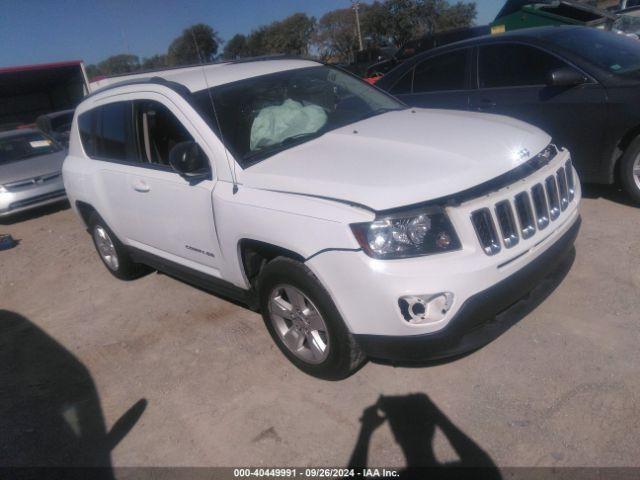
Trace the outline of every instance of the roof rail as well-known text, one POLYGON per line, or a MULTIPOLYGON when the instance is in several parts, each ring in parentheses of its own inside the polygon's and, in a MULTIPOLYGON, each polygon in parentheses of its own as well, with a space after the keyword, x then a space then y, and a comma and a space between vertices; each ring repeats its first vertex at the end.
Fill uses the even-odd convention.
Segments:
POLYGON ((161 85, 169 88, 187 99, 192 94, 187 87, 180 83, 168 80, 162 77, 156 76, 152 77, 144 78, 139 78, 131 80, 126 80, 105 86, 84 97, 85 100, 103 92, 120 87, 132 85, 149 84, 161 85))
POLYGON ((307 57, 297 55, 285 54, 271 54, 269 55, 258 56, 250 57, 244 57, 232 60, 228 60, 223 63, 235 64, 240 63, 244 63, 260 61, 283 60, 295 60, 318 61, 307 57))

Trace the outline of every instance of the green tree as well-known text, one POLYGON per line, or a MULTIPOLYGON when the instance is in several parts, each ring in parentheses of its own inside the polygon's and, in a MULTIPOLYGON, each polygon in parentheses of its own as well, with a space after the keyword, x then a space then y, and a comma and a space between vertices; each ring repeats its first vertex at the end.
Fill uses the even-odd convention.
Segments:
POLYGON ((97 64, 97 69, 103 76, 131 73, 140 70, 140 61, 138 56, 129 54, 120 54, 111 56, 97 64))
POLYGON ((246 57, 250 55, 246 36, 242 34, 236 34, 226 43, 223 52, 223 58, 230 60, 243 57, 246 57))
POLYGON ((90 81, 95 78, 103 75, 102 73, 97 66, 98 65, 92 64, 88 64, 90 65, 86 65, 85 70, 87 76, 90 81))
POLYGON ((323 15, 318 22, 316 30, 313 39, 318 51, 320 58, 325 61, 344 62, 348 62, 352 60, 358 47, 358 41, 356 31, 356 27, 354 11, 350 8, 332 10, 323 15))
POLYGON ((208 25, 204 24, 196 24, 184 30, 180 36, 173 40, 168 49, 167 56, 168 65, 182 65, 197 64, 203 62, 212 62, 218 50, 221 40, 217 32, 208 25))
POLYGON ((168 60, 167 55, 163 54, 157 54, 150 57, 143 59, 142 64, 142 70, 149 70, 160 69, 168 66, 168 60))
POLYGON ((311 39, 315 26, 315 18, 309 17, 303 13, 296 13, 284 19, 259 28, 251 32, 247 39, 247 49, 250 55, 254 56, 272 54, 308 55, 311 39))

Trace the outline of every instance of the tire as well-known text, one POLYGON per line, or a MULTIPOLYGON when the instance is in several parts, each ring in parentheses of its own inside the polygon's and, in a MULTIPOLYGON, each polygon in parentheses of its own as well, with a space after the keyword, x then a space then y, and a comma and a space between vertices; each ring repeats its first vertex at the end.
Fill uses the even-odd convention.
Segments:
POLYGON ((260 309, 266 326, 275 343, 286 357, 298 368, 309 375, 326 380, 338 380, 348 377, 364 364, 366 358, 347 328, 329 294, 306 266, 298 261, 284 257, 278 257, 267 264, 262 270, 257 283, 260 300, 260 309), (319 314, 320 320, 314 313, 314 309, 319 314), (293 353, 298 344, 300 348, 293 353), (326 347, 322 351, 322 343, 326 347))
POLYGON ((638 137, 630 145, 625 152, 621 160, 619 172, 621 183, 625 191, 634 203, 640 204, 640 137, 638 137))
POLYGON ((123 280, 131 280, 136 279, 150 272, 152 270, 145 265, 139 264, 132 261, 127 251, 125 246, 121 243, 113 232, 95 211, 90 215, 89 222, 89 230, 93 240, 98 255, 109 272, 117 278, 123 280))

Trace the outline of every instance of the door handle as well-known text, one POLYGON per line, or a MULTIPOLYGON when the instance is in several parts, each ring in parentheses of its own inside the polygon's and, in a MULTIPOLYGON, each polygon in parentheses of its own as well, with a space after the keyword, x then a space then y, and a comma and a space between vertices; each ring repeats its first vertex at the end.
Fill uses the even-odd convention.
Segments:
POLYGON ((140 180, 136 181, 132 186, 133 189, 138 192, 145 193, 150 191, 150 187, 144 181, 140 180))

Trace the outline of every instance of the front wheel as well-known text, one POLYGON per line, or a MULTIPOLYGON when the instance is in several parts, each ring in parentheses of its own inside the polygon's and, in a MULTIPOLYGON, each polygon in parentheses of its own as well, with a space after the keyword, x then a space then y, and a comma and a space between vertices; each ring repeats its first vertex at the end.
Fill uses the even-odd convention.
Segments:
POLYGON ((640 137, 629 146, 622 159, 620 166, 620 175, 622 184, 626 192, 636 204, 640 204, 640 137))
POLYGON ((280 257, 267 264, 262 271, 258 282, 261 310, 266 327, 279 348, 296 367, 308 374, 320 378, 332 380, 342 379, 350 375, 364 363, 365 357, 345 325, 330 296, 310 270, 304 264, 288 258, 280 257))

